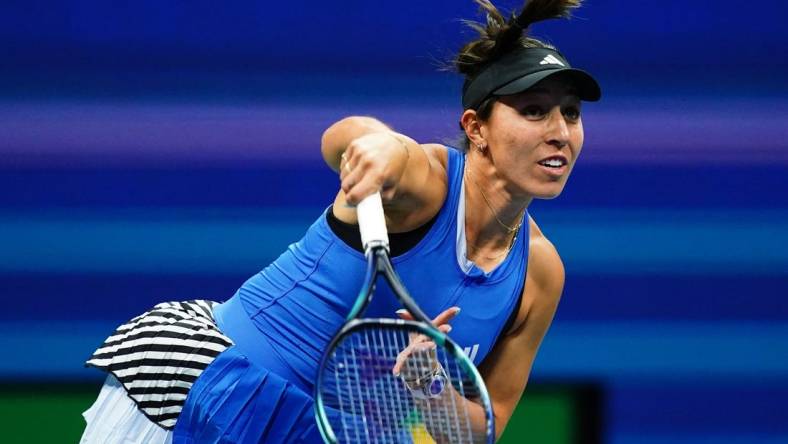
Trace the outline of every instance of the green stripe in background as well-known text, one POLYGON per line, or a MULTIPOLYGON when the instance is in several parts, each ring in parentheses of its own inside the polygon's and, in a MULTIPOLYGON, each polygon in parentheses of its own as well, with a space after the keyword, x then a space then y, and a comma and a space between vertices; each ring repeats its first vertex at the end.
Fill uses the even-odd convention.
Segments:
MULTIPOLYGON (((0 213, 0 272, 23 272, 84 273, 99 272, 184 273, 257 271, 279 255, 292 242, 297 241, 320 213, 321 209, 279 210, 162 210, 129 209, 125 210, 89 210, 0 213)), ((532 212, 533 216, 561 253, 568 270, 587 273, 707 273, 788 274, 788 212, 777 210, 657 210, 572 209, 532 212)))
POLYGON ((592 431, 582 430, 581 422, 583 415, 590 418, 594 412, 580 411, 581 401, 579 391, 572 392, 569 388, 549 387, 542 387, 531 385, 527 390, 511 417, 502 436, 497 442, 501 444, 542 443, 558 444, 563 443, 578 443, 576 437, 581 434, 587 434, 592 431))
MULTIPOLYGON (((99 386, 88 384, 7 384, 0 384, 0 416, 5 426, 0 434, 0 442, 7 444, 26 444, 77 443, 86 423, 80 414, 92 404, 98 393, 99 386)), ((578 410, 582 404, 578 398, 584 394, 571 387, 534 385, 528 391, 515 412, 500 443, 513 444, 528 442, 544 444, 569 444, 574 442, 574 433, 589 433, 577 427, 582 415, 588 416, 594 413, 578 410)))
POLYGON ((0 442, 7 444, 35 444, 77 443, 84 429, 85 423, 81 415, 93 402, 98 394, 98 386, 85 384, 15 384, 5 383, 0 385, 0 416, 3 420, 4 427, 0 435, 0 442))

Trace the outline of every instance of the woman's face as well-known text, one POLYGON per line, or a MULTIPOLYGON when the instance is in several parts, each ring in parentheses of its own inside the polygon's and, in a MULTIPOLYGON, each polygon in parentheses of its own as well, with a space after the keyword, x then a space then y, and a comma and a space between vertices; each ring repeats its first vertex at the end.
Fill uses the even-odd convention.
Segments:
POLYGON ((494 105, 489 119, 482 123, 482 132, 499 175, 506 180, 510 192, 515 195, 522 194, 535 198, 550 199, 558 196, 563 189, 582 148, 584 135, 580 111, 581 104, 570 83, 554 76, 541 81, 527 91, 513 95, 500 97, 494 105))

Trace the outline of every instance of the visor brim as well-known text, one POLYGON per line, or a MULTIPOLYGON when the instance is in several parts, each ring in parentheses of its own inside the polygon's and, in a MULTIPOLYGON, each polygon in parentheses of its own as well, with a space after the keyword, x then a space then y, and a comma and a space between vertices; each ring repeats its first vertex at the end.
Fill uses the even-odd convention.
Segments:
POLYGON ((578 96, 581 100, 594 102, 600 100, 601 96, 601 88, 595 79, 589 74, 582 70, 571 68, 562 68, 560 69, 550 69, 529 74, 519 78, 499 88, 493 92, 494 95, 500 96, 516 94, 527 90, 546 78, 556 75, 566 76, 572 84, 577 90, 578 96))

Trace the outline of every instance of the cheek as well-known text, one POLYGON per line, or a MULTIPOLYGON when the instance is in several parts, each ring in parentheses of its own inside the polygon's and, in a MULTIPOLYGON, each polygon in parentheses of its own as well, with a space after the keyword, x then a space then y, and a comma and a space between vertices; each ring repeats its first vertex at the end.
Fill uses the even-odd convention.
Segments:
POLYGON ((510 162, 511 165, 515 165, 519 162, 530 162, 534 156, 539 155, 537 151, 543 138, 544 130, 542 122, 531 122, 516 114, 510 114, 503 110, 491 116, 488 134, 490 144, 496 147, 498 160, 510 162))
POLYGON ((526 156, 533 152, 542 139, 539 128, 527 123, 522 124, 512 125, 506 131, 502 133, 501 141, 513 151, 519 157, 526 156))
POLYGON ((570 144, 572 155, 571 153, 572 160, 577 159, 582 149, 584 142, 584 133, 581 125, 580 127, 570 133, 569 144, 570 144))

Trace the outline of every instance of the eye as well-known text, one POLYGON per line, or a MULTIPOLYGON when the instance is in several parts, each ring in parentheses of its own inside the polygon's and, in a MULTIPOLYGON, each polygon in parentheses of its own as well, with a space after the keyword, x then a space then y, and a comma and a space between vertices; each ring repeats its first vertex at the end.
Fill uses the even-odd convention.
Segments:
POLYGON ((573 122, 579 120, 581 115, 581 111, 579 107, 575 106, 571 106, 564 108, 562 112, 566 119, 573 122))
POLYGON ((520 113, 527 118, 532 119, 539 119, 543 117, 546 113, 544 109, 538 105, 528 105, 521 109, 520 113))

